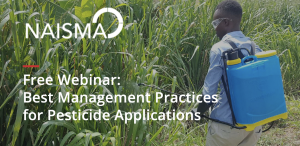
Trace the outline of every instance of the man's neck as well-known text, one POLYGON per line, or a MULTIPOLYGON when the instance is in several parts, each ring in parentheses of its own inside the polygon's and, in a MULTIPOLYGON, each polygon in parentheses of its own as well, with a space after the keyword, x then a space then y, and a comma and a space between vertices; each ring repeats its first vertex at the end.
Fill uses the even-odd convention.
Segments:
POLYGON ((239 30, 234 30, 227 32, 227 34, 232 32, 241 31, 239 30))
POLYGON ((240 31, 240 26, 235 26, 237 27, 233 27, 232 29, 229 29, 227 33, 233 32, 236 31, 240 31))

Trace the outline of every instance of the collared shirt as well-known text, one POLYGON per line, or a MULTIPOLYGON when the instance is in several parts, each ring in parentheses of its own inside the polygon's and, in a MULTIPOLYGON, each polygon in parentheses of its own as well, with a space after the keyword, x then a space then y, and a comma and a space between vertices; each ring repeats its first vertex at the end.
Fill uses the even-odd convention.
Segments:
MULTIPOLYGON (((228 33, 223 37, 221 41, 220 41, 214 45, 213 46, 210 52, 210 58, 209 56, 210 65, 204 82, 203 91, 203 95, 210 95, 212 98, 212 95, 217 94, 219 82, 220 84, 220 89, 221 89, 218 101, 215 105, 211 113, 210 117, 222 121, 229 123, 232 123, 232 117, 230 108, 226 95, 223 84, 222 85, 221 78, 223 74, 226 78, 223 61, 221 57, 223 52, 231 48, 233 48, 229 45, 230 44, 224 41, 228 39, 234 42, 238 48, 247 48, 251 53, 251 42, 250 38, 246 37, 241 31, 234 31, 229 33, 228 33)), ((255 47, 255 52, 257 53, 262 51, 256 44, 255 47)), ((249 55, 246 50, 242 50, 242 52, 245 56, 249 55)))

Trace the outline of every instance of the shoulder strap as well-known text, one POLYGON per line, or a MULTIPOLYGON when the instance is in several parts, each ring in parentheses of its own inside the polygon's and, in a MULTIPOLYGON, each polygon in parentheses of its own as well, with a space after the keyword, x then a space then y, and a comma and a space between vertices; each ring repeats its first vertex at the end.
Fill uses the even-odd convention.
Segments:
POLYGON ((251 54, 254 55, 255 55, 255 49, 256 49, 255 45, 253 41, 251 41, 251 54))
MULTIPOLYGON (((225 40, 226 42, 230 44, 233 49, 237 49, 238 48, 234 42, 230 40, 225 40)), ((241 57, 241 59, 245 57, 243 53, 240 51, 238 51, 238 55, 240 59, 241 57)))
POLYGON ((226 83, 225 78, 223 74, 221 78, 222 80, 223 86, 225 91, 226 97, 227 97, 230 109, 231 110, 232 120, 233 123, 231 124, 235 125, 236 123, 236 121, 235 116, 233 111, 231 99, 230 92, 228 85, 227 83, 226 85, 227 81, 226 83))
MULTIPOLYGON (((230 92, 229 87, 227 83, 228 83, 227 76, 227 72, 226 70, 227 66, 225 56, 222 56, 224 64, 225 72, 226 79, 224 76, 225 75, 222 75, 221 80, 222 81, 226 96, 227 97, 231 112, 232 116, 232 121, 233 123, 231 124, 235 125, 236 124, 236 120, 234 114, 232 106, 230 92)), ((237 49, 237 47, 235 43, 233 41, 229 40, 225 40, 226 42, 230 44, 233 49, 237 49)), ((238 54, 239 58, 243 58, 244 56, 241 51, 238 51, 238 54)))
POLYGON ((233 41, 229 40, 225 40, 226 42, 230 44, 233 49, 236 49, 237 47, 235 43, 233 41))

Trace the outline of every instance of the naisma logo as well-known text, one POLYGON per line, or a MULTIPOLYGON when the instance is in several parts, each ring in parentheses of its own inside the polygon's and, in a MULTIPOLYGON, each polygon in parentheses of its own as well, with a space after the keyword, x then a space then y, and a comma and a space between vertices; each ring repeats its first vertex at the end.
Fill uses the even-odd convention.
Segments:
POLYGON ((74 26, 70 23, 65 23, 61 26, 58 22, 57 24, 56 35, 54 34, 50 24, 48 22, 46 25, 40 37, 39 36, 39 26, 37 22, 36 26, 36 30, 33 29, 30 24, 26 23, 26 38, 28 38, 29 34, 29 29, 35 38, 42 38, 48 35, 52 37, 53 38, 59 38, 60 36, 60 29, 69 34, 68 36, 63 35, 60 37, 67 39, 71 38, 73 34, 74 33, 76 39, 77 38, 79 34, 80 35, 82 39, 87 33, 88 38, 94 38, 99 35, 103 35, 105 39, 106 38, 113 38, 119 34, 122 30, 123 26, 123 19, 120 13, 116 10, 112 8, 103 8, 98 11, 97 11, 93 17, 92 22, 93 23, 97 23, 97 21, 100 15, 106 12, 108 12, 114 14, 117 18, 119 22, 117 29, 113 32, 109 34, 106 35, 101 24, 102 23, 98 23, 95 32, 91 33, 91 24, 89 23, 86 24, 83 31, 78 23, 75 23, 74 26), (68 26, 71 28, 73 27, 75 29, 75 32, 72 32, 72 31, 65 27, 68 26))

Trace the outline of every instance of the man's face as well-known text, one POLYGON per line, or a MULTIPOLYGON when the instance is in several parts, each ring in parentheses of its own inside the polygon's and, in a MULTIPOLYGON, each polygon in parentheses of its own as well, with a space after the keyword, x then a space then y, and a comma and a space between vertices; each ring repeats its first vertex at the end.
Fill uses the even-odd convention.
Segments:
MULTIPOLYGON (((219 24, 216 28, 215 31, 216 29, 216 33, 220 40, 224 37, 223 36, 227 34, 228 26, 228 19, 220 19, 220 23, 219 24)), ((224 17, 224 13, 223 15, 221 11, 217 9, 214 14, 213 19, 214 20, 218 20, 216 19, 223 18, 227 18, 225 17, 224 17)))

